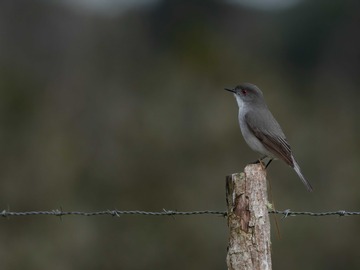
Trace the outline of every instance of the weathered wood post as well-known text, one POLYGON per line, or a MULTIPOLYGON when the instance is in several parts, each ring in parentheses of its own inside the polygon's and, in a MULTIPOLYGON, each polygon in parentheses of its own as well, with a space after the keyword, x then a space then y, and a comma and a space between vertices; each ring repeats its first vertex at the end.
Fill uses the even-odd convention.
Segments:
POLYGON ((261 164, 250 164, 245 167, 244 173, 236 173, 226 177, 226 192, 228 215, 228 225, 230 230, 228 251, 226 261, 229 270, 272 270, 271 256, 270 223, 267 205, 268 203, 266 176, 266 171, 261 164))

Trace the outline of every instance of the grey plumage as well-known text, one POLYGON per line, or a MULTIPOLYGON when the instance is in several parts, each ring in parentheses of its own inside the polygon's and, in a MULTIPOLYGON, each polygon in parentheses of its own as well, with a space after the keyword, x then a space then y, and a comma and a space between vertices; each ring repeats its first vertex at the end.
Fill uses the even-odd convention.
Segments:
POLYGON ((239 122, 241 131, 244 138, 249 147, 253 150, 272 159, 276 158, 282 160, 293 168, 308 190, 312 192, 312 188, 310 184, 303 175, 293 155, 289 144, 280 126, 269 110, 266 104, 261 90, 255 85, 247 83, 243 83, 233 89, 224 89, 233 92, 239 107, 239 122))

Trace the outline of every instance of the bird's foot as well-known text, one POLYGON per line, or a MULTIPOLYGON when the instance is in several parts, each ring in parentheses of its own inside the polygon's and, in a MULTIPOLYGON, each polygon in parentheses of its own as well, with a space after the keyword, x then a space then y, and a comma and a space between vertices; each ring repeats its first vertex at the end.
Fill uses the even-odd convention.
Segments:
POLYGON ((257 160, 253 162, 248 163, 251 164, 259 164, 259 162, 261 166, 264 170, 269 166, 273 159, 272 158, 268 160, 265 164, 264 161, 265 159, 269 157, 266 156, 264 156, 262 157, 257 160))

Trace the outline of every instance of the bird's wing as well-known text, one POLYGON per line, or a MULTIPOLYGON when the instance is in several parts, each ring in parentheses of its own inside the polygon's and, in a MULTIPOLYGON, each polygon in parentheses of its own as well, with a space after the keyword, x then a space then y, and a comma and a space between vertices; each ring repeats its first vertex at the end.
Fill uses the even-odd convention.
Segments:
POLYGON ((254 124, 254 119, 250 119, 252 114, 245 114, 245 120, 247 125, 249 129, 253 134, 264 146, 268 150, 272 153, 278 158, 282 160, 292 167, 294 167, 290 145, 288 143, 280 128, 279 124, 273 118, 267 120, 273 121, 273 125, 277 126, 281 133, 280 135, 273 132, 267 129, 261 130, 254 124))

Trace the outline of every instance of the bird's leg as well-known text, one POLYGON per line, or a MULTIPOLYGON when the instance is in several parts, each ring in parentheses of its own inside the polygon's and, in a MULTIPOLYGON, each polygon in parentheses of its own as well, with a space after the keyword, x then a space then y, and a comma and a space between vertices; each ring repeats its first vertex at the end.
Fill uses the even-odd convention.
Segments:
POLYGON ((267 157, 268 156, 264 156, 262 157, 256 161, 251 164, 256 164, 260 163, 263 169, 267 169, 267 168, 270 164, 272 162, 273 158, 270 158, 268 162, 265 165, 264 161, 267 157))
POLYGON ((250 164, 259 164, 260 163, 263 168, 266 169, 267 165, 264 164, 263 161, 266 157, 267 159, 267 156, 264 156, 260 158, 253 162, 249 163, 250 164))
POLYGON ((270 159, 266 165, 265 164, 265 169, 269 166, 273 159, 270 159))
POLYGON ((266 156, 265 156, 259 159, 259 161, 261 166, 263 170, 266 170, 267 165, 264 164, 264 160, 266 159, 266 156))

